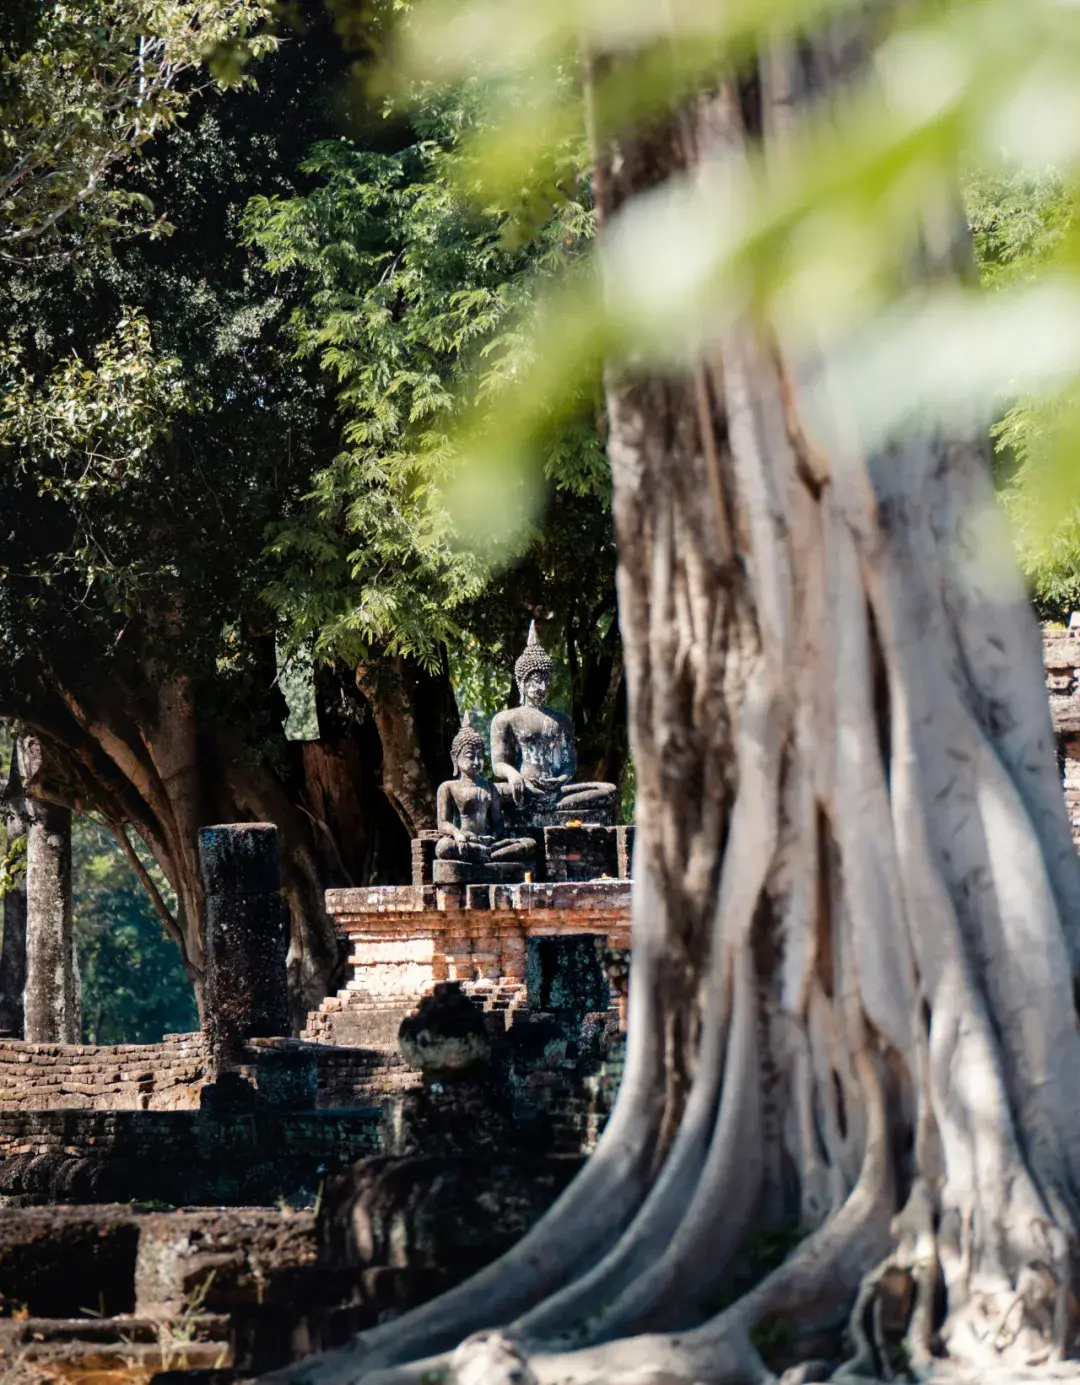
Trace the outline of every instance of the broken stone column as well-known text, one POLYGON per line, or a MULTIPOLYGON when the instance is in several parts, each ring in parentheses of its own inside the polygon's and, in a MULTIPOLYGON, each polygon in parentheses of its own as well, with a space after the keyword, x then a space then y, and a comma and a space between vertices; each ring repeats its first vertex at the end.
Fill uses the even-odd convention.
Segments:
MULTIPOLYGON (((3 936, 0 951, 0 1032, 19 1038, 23 1037, 23 1008, 26 979, 26 944, 27 898, 25 873, 9 890, 3 899, 3 936)), ((14 744, 12 750, 9 779, 1 808, 9 844, 25 836, 27 830, 26 805, 19 765, 18 745, 14 744)))
POLYGON ((289 940, 289 910, 279 888, 277 829, 273 824, 247 823, 207 827, 199 831, 199 857, 205 897, 206 1030, 217 1062, 236 1062, 247 1039, 283 1035, 290 1033, 286 962, 289 940))
MULTIPOLYGON (((28 1041, 76 1043, 81 1039, 80 989, 73 934, 71 876, 71 811, 36 797, 29 791, 26 798, 27 830, 26 888, 27 892, 26 975, 24 998, 24 1035, 28 1041)), ((20 758, 28 784, 41 767, 41 747, 33 737, 20 741, 20 758)))

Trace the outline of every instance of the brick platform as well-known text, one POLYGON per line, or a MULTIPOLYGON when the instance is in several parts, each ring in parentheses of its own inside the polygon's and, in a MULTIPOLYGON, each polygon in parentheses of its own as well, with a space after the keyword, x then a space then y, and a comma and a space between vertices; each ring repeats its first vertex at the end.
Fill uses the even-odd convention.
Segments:
MULTIPOLYGON (((182 1111, 199 1109, 201 1090, 212 1078, 212 1068, 202 1034, 170 1035, 160 1044, 103 1046, 33 1044, 7 1039, 0 1047, 0 1113, 38 1111, 182 1111)), ((277 1052, 308 1054, 314 1069, 314 1108, 320 1110, 375 1106, 416 1082, 416 1074, 394 1050, 396 1027, 388 1048, 330 1046, 287 1038, 256 1039, 246 1045, 238 1070, 261 1091, 266 1084, 266 1057, 277 1052)))
POLYGON ((471 885, 463 887, 395 886, 327 891, 326 902, 340 934, 349 941, 352 975, 345 987, 310 1016, 303 1037, 322 1042, 393 1048, 401 1019, 438 981, 457 980, 489 1011, 512 1012, 525 1004, 528 940, 573 935, 594 937, 605 948, 625 950, 630 946, 630 881, 623 879, 499 885, 471 885))

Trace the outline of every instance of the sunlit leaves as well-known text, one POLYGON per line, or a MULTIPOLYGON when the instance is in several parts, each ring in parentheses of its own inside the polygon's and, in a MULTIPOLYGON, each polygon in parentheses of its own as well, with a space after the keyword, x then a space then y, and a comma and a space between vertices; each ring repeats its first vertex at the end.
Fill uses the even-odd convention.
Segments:
POLYGON ((39 496, 55 500, 75 535, 66 553, 50 552, 39 575, 44 582, 68 569, 81 575, 87 587, 104 581, 120 604, 134 574, 118 574, 105 533, 108 513, 118 494, 137 489, 153 449, 167 436, 176 417, 198 406, 181 375, 179 361, 155 353, 148 323, 139 312, 121 319, 114 334, 100 343, 90 361, 71 354, 42 379, 27 369, 18 346, 0 347, 0 376, 6 383, 0 403, 0 460, 16 483, 20 472, 39 496))
MULTIPOLYGON (((1080 604, 1080 499, 1075 482, 1080 394, 1074 382, 1067 380, 1059 393, 1047 389, 1045 379, 1025 394, 1022 373, 1014 371, 1006 389, 1010 399, 1022 392, 992 429, 1003 504, 1012 523, 1019 559, 1041 609, 1047 615, 1061 617, 1080 604)), ((1067 268, 1073 260, 1070 244, 1076 208, 1076 188, 1051 169, 1029 174, 1007 167, 971 176, 964 191, 983 283, 993 291, 1035 286, 1052 276, 1060 288, 1055 307, 1066 316, 1064 323, 1041 334, 1058 353, 1072 334, 1074 321, 1068 305, 1076 292, 1067 268)))
POLYGON ((0 259, 22 264, 43 253, 68 253, 87 237, 155 227, 154 211, 145 198, 132 194, 116 176, 154 135, 174 124, 182 116, 200 76, 224 87, 242 81, 247 61, 276 42, 267 25, 274 10, 270 0, 50 0, 0 20, 0 259))
POLYGON ((3 837, 4 849, 0 855, 0 900, 17 888, 25 880, 26 862, 26 834, 8 839, 3 837))
POLYGON ((192 406, 176 359, 155 356, 149 326, 142 314, 133 313, 119 321, 115 334, 101 343, 88 363, 75 354, 60 362, 46 379, 39 381, 22 367, 20 350, 13 346, 0 351, 0 368, 9 383, 0 407, 0 444, 10 447, 20 466, 40 468, 41 484, 76 494, 116 484, 137 474, 151 446, 168 430, 173 415, 192 406))

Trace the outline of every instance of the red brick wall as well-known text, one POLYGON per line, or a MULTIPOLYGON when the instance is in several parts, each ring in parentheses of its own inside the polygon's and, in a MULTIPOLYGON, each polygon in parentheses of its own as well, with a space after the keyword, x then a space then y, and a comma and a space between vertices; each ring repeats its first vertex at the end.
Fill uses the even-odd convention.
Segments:
POLYGON ((13 1040, 0 1040, 0 1111, 61 1109, 106 1110, 185 1110, 199 1107, 199 1092, 207 1076, 206 1055, 201 1034, 169 1035, 160 1044, 99 1046, 27 1043, 13 1040))

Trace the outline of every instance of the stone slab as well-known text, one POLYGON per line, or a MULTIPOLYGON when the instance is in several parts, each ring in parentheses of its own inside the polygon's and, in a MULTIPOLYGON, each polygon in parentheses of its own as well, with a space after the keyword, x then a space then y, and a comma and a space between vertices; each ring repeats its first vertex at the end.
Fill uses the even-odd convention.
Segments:
POLYGON ((347 915, 367 915, 373 913, 388 913, 395 914, 417 912, 434 906, 434 890, 427 891, 422 887, 410 886, 378 886, 327 890, 325 897, 327 912, 336 917, 347 915))
POLYGON ((433 879, 436 887, 448 885, 511 884, 525 882, 526 870, 523 865, 516 863, 490 862, 483 864, 436 859, 433 868, 433 879))

